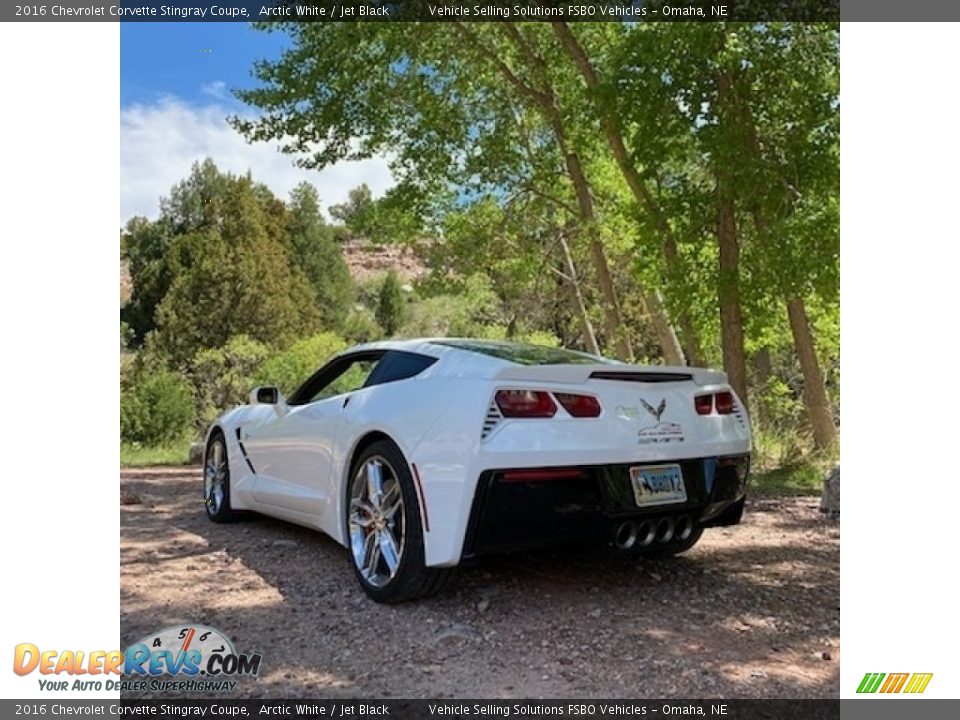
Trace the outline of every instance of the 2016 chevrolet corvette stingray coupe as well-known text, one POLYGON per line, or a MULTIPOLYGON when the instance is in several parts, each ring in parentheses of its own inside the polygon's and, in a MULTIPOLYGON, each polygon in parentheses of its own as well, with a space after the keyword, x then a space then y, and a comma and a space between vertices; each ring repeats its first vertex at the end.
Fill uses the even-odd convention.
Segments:
POLYGON ((380 342, 357 346, 331 359, 287 399, 273 386, 253 389, 249 404, 227 412, 213 424, 206 440, 203 496, 210 520, 226 523, 250 510, 321 530, 348 548, 359 584, 377 602, 398 602, 427 596, 443 588, 457 565, 490 553, 555 544, 613 546, 617 551, 640 555, 672 555, 692 548, 707 527, 738 524, 743 511, 751 447, 750 425, 742 404, 722 372, 698 368, 631 365, 568 350, 486 340, 436 339, 380 342))

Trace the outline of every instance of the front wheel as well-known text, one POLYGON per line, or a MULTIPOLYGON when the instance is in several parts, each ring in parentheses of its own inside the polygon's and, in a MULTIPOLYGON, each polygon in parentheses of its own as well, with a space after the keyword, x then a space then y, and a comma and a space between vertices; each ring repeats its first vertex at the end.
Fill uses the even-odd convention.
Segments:
POLYGON ((212 433, 206 449, 204 467, 204 502, 207 514, 210 520, 219 523, 231 522, 239 519, 239 514, 232 510, 230 503, 230 474, 225 439, 223 433, 218 430, 212 433))
POLYGON ((366 448, 353 463, 346 506, 350 551, 355 573, 364 591, 377 602, 396 603, 427 597, 441 590, 452 576, 453 569, 426 568, 421 514, 416 488, 407 464, 400 450, 390 441, 378 441, 366 448))

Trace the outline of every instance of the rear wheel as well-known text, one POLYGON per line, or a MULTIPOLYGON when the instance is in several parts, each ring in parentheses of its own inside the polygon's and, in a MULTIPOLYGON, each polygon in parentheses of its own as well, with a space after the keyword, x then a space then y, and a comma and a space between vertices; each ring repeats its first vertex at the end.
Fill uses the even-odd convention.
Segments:
POLYGON ((397 603, 426 597, 443 589, 452 577, 453 569, 426 568, 421 515, 417 493, 407 464, 398 448, 389 441, 378 441, 366 448, 353 463, 346 508, 351 558, 355 573, 365 592, 374 600, 385 603, 397 603))
POLYGON ((218 430, 212 433, 206 449, 204 468, 204 504, 209 518, 214 522, 222 523, 234 521, 239 518, 239 514, 232 510, 230 503, 230 474, 225 439, 223 433, 218 430))

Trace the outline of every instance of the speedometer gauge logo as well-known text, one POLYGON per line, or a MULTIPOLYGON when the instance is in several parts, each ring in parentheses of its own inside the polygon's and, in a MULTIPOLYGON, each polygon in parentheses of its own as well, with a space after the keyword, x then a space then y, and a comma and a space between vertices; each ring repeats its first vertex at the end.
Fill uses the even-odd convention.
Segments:
POLYGON ((170 626, 147 636, 128 647, 125 653, 124 676, 145 675, 153 676, 164 675, 211 676, 226 675, 254 675, 258 674, 261 657, 259 653, 249 654, 237 653, 231 640, 218 629, 199 625, 170 626))

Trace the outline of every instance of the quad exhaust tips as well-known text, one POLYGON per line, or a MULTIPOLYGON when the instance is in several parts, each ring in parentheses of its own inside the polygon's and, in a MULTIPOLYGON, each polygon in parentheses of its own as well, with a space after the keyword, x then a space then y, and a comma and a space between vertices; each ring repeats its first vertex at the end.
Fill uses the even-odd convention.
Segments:
POLYGON ((689 516, 685 515, 678 518, 674 529, 674 539, 678 541, 685 541, 691 536, 694 526, 692 518, 689 516))
POLYGON ((647 547, 652 544, 656 536, 656 526, 651 520, 643 520, 638 525, 638 531, 639 547, 647 547))
POLYGON ((637 527, 636 523, 628 521, 622 523, 616 527, 614 534, 614 543, 617 548, 621 550, 629 550, 636 545, 637 537, 637 527))
POLYGON ((683 515, 676 518, 665 516, 658 519, 646 519, 638 521, 625 521, 616 526, 613 537, 614 546, 621 550, 630 550, 636 548, 645 548, 655 543, 667 543, 673 540, 684 541, 693 533, 694 523, 692 517, 688 515, 683 515))

